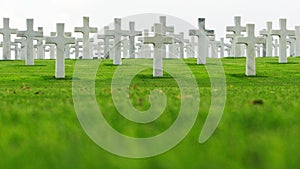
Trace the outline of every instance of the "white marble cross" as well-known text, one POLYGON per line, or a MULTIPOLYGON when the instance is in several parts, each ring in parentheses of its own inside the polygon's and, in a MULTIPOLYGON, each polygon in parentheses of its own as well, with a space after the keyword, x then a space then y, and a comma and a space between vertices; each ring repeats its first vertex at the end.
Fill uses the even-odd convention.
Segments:
POLYGON ((89 17, 83 17, 83 27, 75 27, 75 32, 79 32, 83 34, 83 59, 92 59, 92 54, 90 52, 90 33, 97 33, 97 28, 95 27, 90 27, 89 22, 89 17))
POLYGON ((280 48, 279 63, 286 63, 288 62, 287 57, 287 36, 295 36, 295 31, 289 30, 287 30, 287 20, 285 19, 280 19, 280 30, 272 30, 271 33, 273 35, 279 36, 279 38, 280 44, 279 42, 280 48))
MULTIPOLYGON (((37 40, 37 46, 36 44, 37 52, 37 59, 45 59, 44 43, 45 38, 43 37, 37 37, 33 39, 36 40, 37 40)), ((43 33, 43 27, 38 27, 38 31, 42 33, 43 33)))
POLYGON ((33 40, 37 37, 43 37, 43 33, 38 31, 34 31, 33 27, 34 21, 33 19, 27 19, 27 30, 25 31, 17 31, 17 36, 20 37, 25 37, 26 39, 26 48, 27 46, 26 53, 25 64, 28 65, 34 65, 34 60, 33 49, 34 51, 33 40))
POLYGON ((184 32, 180 32, 179 35, 175 35, 174 37, 175 39, 175 43, 178 43, 179 45, 179 56, 182 60, 184 57, 184 46, 185 42, 187 42, 186 38, 185 40, 184 37, 184 32))
POLYGON ((74 44, 75 42, 75 38, 67 37, 65 35, 64 29, 64 25, 63 23, 59 23, 56 25, 57 29, 56 37, 46 37, 46 44, 55 44, 56 46, 56 55, 57 53, 56 60, 56 64, 55 77, 58 78, 65 78, 65 60, 64 58, 65 46, 69 44, 74 44))
POLYGON ((135 58, 135 37, 138 36, 142 36, 142 31, 136 31, 135 28, 135 22, 129 22, 129 28, 130 26, 129 33, 129 46, 130 44, 129 53, 129 58, 135 58))
POLYGON ((173 38, 171 37, 166 36, 162 34, 162 25, 160 24, 155 24, 154 27, 154 33, 155 33, 154 37, 144 37, 144 39, 143 43, 146 44, 152 44, 154 45, 154 49, 153 68, 153 76, 156 77, 163 77, 163 53, 164 47, 163 49, 164 44, 172 44, 173 42, 173 38))
POLYGON ((265 43, 265 38, 259 37, 255 37, 255 25, 253 24, 247 24, 246 28, 248 36, 249 37, 237 37, 236 42, 238 44, 245 44, 247 47, 246 66, 246 76, 256 76, 256 68, 255 59, 256 55, 255 53, 256 49, 255 48, 256 44, 261 44, 265 43))
MULTIPOLYGON (((65 51, 64 55, 65 59, 70 59, 71 57, 70 56, 70 52, 71 46, 67 44, 66 46, 65 44, 65 51)), ((68 37, 72 37, 72 33, 70 32, 65 32, 65 36, 68 37)))
MULTIPOLYGON (((167 35, 167 33, 174 33, 174 26, 167 26, 166 18, 167 20, 166 16, 161 16, 159 17, 160 23, 162 26, 162 35, 167 35)), ((165 58, 167 57, 166 52, 166 45, 163 45, 163 51, 162 49, 163 54, 164 59, 165 58)), ((152 27, 152 32, 154 31, 154 27, 152 27)))
POLYGON ((275 39, 273 46, 274 48, 274 56, 279 56, 279 49, 280 45, 279 44, 278 39, 275 39))
POLYGON ((300 26, 296 26, 295 29, 296 42, 295 43, 295 54, 296 56, 300 56, 300 26))
POLYGON ((198 51, 197 49, 198 55, 197 64, 206 64, 206 59, 208 52, 208 45, 209 41, 208 36, 214 36, 214 31, 212 30, 206 30, 205 25, 205 18, 199 18, 198 21, 198 29, 196 30, 189 30, 189 35, 192 36, 197 36, 198 38, 198 51))
POLYGON ((122 40, 121 46, 123 55, 123 58, 128 58, 130 46, 129 41, 127 37, 124 37, 122 40))
POLYGON ((218 49, 217 44, 220 42, 216 41, 216 40, 215 36, 210 36, 209 38, 210 42, 209 43, 210 51, 208 56, 212 58, 218 58, 218 49))
POLYGON ((26 42, 26 38, 22 37, 24 38, 19 39, 15 39, 15 43, 20 43, 21 44, 20 53, 19 53, 21 60, 25 60, 27 51, 26 42))
POLYGON ((270 57, 273 56, 273 38, 271 32, 272 34, 272 22, 267 22, 267 29, 265 29, 261 31, 260 30, 260 35, 262 35, 266 37, 266 56, 270 57))
POLYGON ((107 30, 106 29, 105 34, 110 36, 114 36, 114 51, 113 62, 114 65, 122 65, 121 50, 121 42, 122 36, 129 36, 129 31, 125 31, 121 29, 121 19, 119 18, 115 18, 114 23, 114 30, 107 30))
POLYGON ((287 43, 289 44, 290 54, 291 58, 293 56, 295 56, 295 47, 296 37, 294 36, 290 36, 288 40, 287 38, 287 43))
POLYGON ((97 39, 102 39, 104 43, 104 58, 106 59, 110 59, 111 57, 109 53, 110 48, 109 44, 109 40, 112 39, 114 39, 114 36, 105 34, 105 31, 106 33, 109 29, 109 26, 105 26, 104 29, 104 35, 100 35, 100 34, 97 35, 97 39))
POLYGON ((146 28, 143 32, 143 37, 139 37, 138 40, 139 41, 141 46, 140 47, 140 52, 137 53, 139 54, 138 57, 141 58, 151 58, 151 52, 152 54, 151 48, 149 44, 145 44, 143 43, 144 41, 144 37, 149 37, 149 30, 147 29, 146 28))
POLYGON ((0 34, 4 35, 3 36, 3 60, 10 60, 11 58, 11 49, 10 51, 11 45, 11 34, 16 34, 17 30, 18 29, 11 29, 9 26, 9 18, 3 18, 3 27, 4 28, 0 29, 0 34))
POLYGON ((240 45, 236 44, 236 37, 241 36, 242 36, 243 31, 244 32, 246 32, 246 27, 241 26, 241 17, 239 16, 235 16, 234 18, 235 26, 228 26, 226 29, 227 32, 233 32, 233 34, 228 34, 227 33, 226 38, 230 38, 233 39, 232 50, 233 48, 233 53, 234 57, 241 57, 242 55, 242 45, 240 45))
POLYGON ((221 49, 219 50, 220 52, 220 58, 224 58, 224 49, 225 45, 224 38, 221 38, 219 42, 218 40, 216 43, 217 48, 221 49))

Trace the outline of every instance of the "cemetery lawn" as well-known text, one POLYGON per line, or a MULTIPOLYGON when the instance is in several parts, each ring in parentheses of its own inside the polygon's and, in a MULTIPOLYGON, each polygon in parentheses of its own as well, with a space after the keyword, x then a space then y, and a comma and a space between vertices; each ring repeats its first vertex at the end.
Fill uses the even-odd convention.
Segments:
MULTIPOLYGON (((289 64, 277 64, 277 58, 257 58, 257 77, 245 77, 245 59, 226 58, 222 60, 227 79, 227 99, 223 117, 218 128, 212 137, 204 144, 199 144, 198 139, 208 112, 210 104, 210 82, 204 66, 195 65, 196 59, 185 60, 194 74, 198 83, 201 96, 200 109, 196 123, 185 139, 173 149, 159 156, 145 159, 131 159, 119 157, 105 151, 95 144, 85 133, 78 120, 73 106, 72 91, 72 77, 75 60, 66 60, 66 71, 67 79, 58 81, 54 77, 55 60, 36 60, 36 66, 24 66, 24 61, 0 61, 0 169, 7 169, 163 169, 300 169, 300 58, 289 58, 289 64)), ((168 75, 164 78, 152 78, 152 70, 141 72, 132 82, 130 90, 130 97, 133 104, 138 110, 145 110, 149 107, 148 94, 153 89, 161 88, 168 96, 168 105, 164 113, 157 121, 142 125, 131 122, 123 118, 114 107, 110 91, 110 86, 113 73, 117 67, 112 65, 112 61, 108 60, 102 62, 101 67, 97 75, 96 94, 102 112, 109 123, 118 131, 132 137, 150 137, 160 133, 172 125, 178 114, 180 99, 179 90, 175 81, 168 75)), ((168 63, 167 59, 164 64, 168 63)))

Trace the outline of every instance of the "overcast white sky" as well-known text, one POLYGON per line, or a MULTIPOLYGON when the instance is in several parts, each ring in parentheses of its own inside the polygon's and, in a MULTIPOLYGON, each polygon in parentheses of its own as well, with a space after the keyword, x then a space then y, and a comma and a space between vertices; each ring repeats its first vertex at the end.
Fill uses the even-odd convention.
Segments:
MULTIPOLYGON (((161 13, 175 16, 185 20, 196 26, 198 17, 206 17, 207 27, 215 30, 218 38, 225 36, 225 27, 233 24, 233 18, 236 14, 242 16, 242 24, 251 23, 255 23, 258 29, 264 28, 266 21, 273 21, 274 27, 279 27, 278 22, 279 18, 288 18, 288 26, 291 30, 296 25, 300 25, 300 8, 299 1, 293 0, 286 0, 282 1, 272 0, 153 0, 149 1, 137 0, 53 0, 26 0, 20 1, 10 0, 6 0, 0 6, 0 17, 7 17, 11 18, 11 27, 22 30, 26 28, 26 18, 35 18, 35 27, 43 26, 47 36, 50 31, 55 31, 55 24, 59 22, 66 23, 66 27, 67 31, 73 31, 75 26, 82 26, 82 16, 89 16, 91 25, 98 27, 102 27, 112 22, 114 17, 126 17, 132 15, 144 13, 161 13)), ((2 26, 2 18, 0 24, 2 26)))

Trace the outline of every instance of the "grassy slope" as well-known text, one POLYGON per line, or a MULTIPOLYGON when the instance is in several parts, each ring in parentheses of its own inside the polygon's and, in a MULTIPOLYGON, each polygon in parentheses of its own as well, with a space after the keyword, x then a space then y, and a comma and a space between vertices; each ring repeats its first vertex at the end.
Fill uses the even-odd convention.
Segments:
MULTIPOLYGON (((72 101, 72 75, 75 61, 70 60, 66 61, 67 80, 55 80, 53 76, 55 61, 36 61, 36 66, 32 67, 23 66, 23 61, 0 61, 0 68, 0 165, 1 169, 32 168, 55 169, 70 168, 74 169, 81 168, 126 168, 130 169, 141 168, 146 169, 161 168, 165 169, 200 168, 218 169, 223 168, 258 168, 267 169, 300 168, 300 80, 300 58, 291 58, 289 64, 277 64, 277 58, 258 58, 257 63, 257 69, 258 77, 248 78, 244 76, 245 59, 222 59, 226 73, 228 93, 225 111, 220 125, 216 132, 206 144, 198 144, 198 138, 208 111, 210 103, 210 82, 204 66, 194 65, 195 60, 186 60, 196 77, 201 95, 200 111, 197 121, 190 133, 180 144, 170 151, 159 156, 146 159, 128 159, 116 156, 106 152, 93 143, 86 135, 78 122, 72 101), (257 99, 264 100, 264 105, 254 105, 250 102, 257 99)), ((146 137, 158 134, 169 127, 176 118, 179 100, 179 93, 175 81, 170 78, 162 79, 151 79, 151 70, 143 72, 133 80, 132 85, 136 84, 136 89, 130 89, 133 104, 140 110, 146 110, 149 106, 147 96, 150 90, 156 87, 163 89, 168 95, 168 105, 164 114, 158 121, 144 125, 134 124, 122 118, 114 108, 110 93, 110 86, 111 78, 116 67, 111 65, 111 61, 104 61, 97 76, 96 95, 107 120, 115 128, 121 132, 131 136, 146 137)))

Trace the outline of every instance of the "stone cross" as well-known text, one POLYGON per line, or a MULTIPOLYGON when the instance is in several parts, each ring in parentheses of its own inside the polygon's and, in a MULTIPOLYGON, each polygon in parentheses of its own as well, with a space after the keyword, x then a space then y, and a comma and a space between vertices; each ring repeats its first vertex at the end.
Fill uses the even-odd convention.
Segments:
POLYGON ((56 60, 56 66, 55 77, 58 78, 65 78, 65 62, 64 58, 65 46, 69 44, 74 44, 75 42, 75 38, 67 37, 65 35, 64 29, 64 25, 63 23, 59 23, 56 25, 57 29, 56 37, 46 37, 46 43, 49 44, 55 44, 56 46, 56 55, 57 53, 56 60))
POLYGON ((143 37, 139 37, 138 40, 139 41, 141 42, 140 46, 141 45, 139 54, 139 58, 151 58, 151 51, 152 53, 150 45, 142 43, 144 42, 144 37, 149 37, 149 30, 147 29, 145 29, 143 33, 143 37))
POLYGON ((279 44, 278 39, 275 39, 273 46, 274 48, 274 56, 279 56, 279 49, 280 45, 279 44))
POLYGON ((194 57, 191 43, 188 41, 185 45, 184 49, 185 47, 186 56, 187 58, 191 58, 194 57))
POLYGON ((246 76, 256 76, 256 71, 255 56, 255 48, 256 44, 261 44, 265 43, 265 39, 261 37, 255 37, 255 25, 253 24, 247 24, 246 28, 248 36, 249 37, 237 37, 236 42, 236 43, 241 44, 245 44, 247 47, 246 66, 246 76))
POLYGON ((168 54, 168 58, 173 58, 178 59, 179 54, 178 45, 176 42, 176 38, 174 37, 179 36, 174 34, 175 33, 169 33, 168 36, 173 38, 174 39, 174 43, 169 45, 168 46, 169 50, 168 54))
POLYGON ((71 45, 71 48, 74 48, 75 58, 75 59, 79 59, 79 52, 81 47, 82 49, 82 46, 80 45, 78 40, 77 39, 74 45, 71 45))
POLYGON ((4 35, 3 36, 3 60, 10 60, 11 58, 11 34, 15 34, 17 33, 17 29, 11 29, 9 26, 9 18, 3 18, 3 27, 4 28, 0 29, 0 34, 4 35))
POLYGON ((113 64, 116 65, 122 65, 121 50, 121 42, 122 36, 129 36, 129 31, 125 31, 121 29, 121 19, 119 18, 115 18, 114 23, 114 30, 106 30, 105 33, 106 34, 110 36, 114 36, 114 53, 115 53, 113 57, 113 64))
POLYGON ((224 58, 224 49, 225 45, 224 38, 221 38, 220 41, 217 42, 216 45, 220 50, 220 58, 224 58))
POLYGON ((103 54, 105 43, 103 42, 98 42, 97 45, 97 50, 98 58, 103 58, 100 56, 104 56, 104 52, 103 54))
POLYGON ((279 36, 279 38, 280 44, 279 42, 280 48, 279 63, 286 63, 288 62, 287 57, 287 49, 286 51, 287 45, 287 36, 295 36, 295 31, 289 30, 287 30, 287 20, 285 19, 280 19, 280 30, 272 30, 271 33, 273 35, 279 36))
MULTIPOLYGON (((45 59, 44 44, 44 42, 45 38, 43 37, 37 37, 33 39, 36 40, 37 40, 37 46, 36 44, 37 52, 37 59, 45 59)), ((38 27, 38 31, 42 33, 43 33, 43 27, 38 27)))
POLYGON ((209 55, 210 54, 209 56, 212 58, 218 58, 218 49, 217 44, 220 42, 216 41, 216 40, 215 36, 210 36, 212 37, 209 37, 210 42, 209 43, 210 47, 210 51, 209 55))
POLYGON ((109 40, 114 38, 114 36, 108 35, 105 34, 105 31, 106 33, 109 29, 108 25, 107 27, 106 25, 104 28, 104 35, 97 35, 97 39, 102 39, 104 43, 104 57, 105 59, 109 59, 111 57, 109 53, 110 48, 109 45, 109 40))
MULTIPOLYGON (((56 58, 56 54, 55 50, 56 46, 53 44, 48 44, 50 48, 49 51, 50 49, 50 59, 55 59, 56 58)), ((56 36, 56 32, 51 32, 50 35, 52 37, 56 36)))
MULTIPOLYGON (((166 35, 168 33, 174 33, 174 26, 167 26, 166 17, 167 16, 161 16, 159 17, 160 23, 162 26, 162 35, 166 35)), ((165 59, 167 55, 166 54, 166 45, 163 45, 163 50, 162 48, 163 56, 165 59)), ((154 27, 152 27, 152 31, 154 31, 154 27)))
POLYGON ((273 49, 272 44, 273 46, 272 30, 272 22, 267 22, 267 29, 265 29, 261 31, 260 30, 260 35, 262 35, 266 37, 266 56, 270 57, 273 56, 273 49))
POLYGON ((174 42, 179 44, 179 53, 180 51, 179 56, 182 60, 184 57, 184 45, 186 41, 186 39, 184 39, 184 32, 180 32, 179 35, 174 35, 175 40, 176 41, 174 42))
POLYGON ((256 57, 261 57, 261 50, 262 46, 259 44, 257 44, 256 47, 256 57))
POLYGON ((138 36, 142 36, 142 31, 136 31, 135 28, 135 22, 129 22, 129 28, 130 26, 129 33, 129 43, 130 47, 129 52, 129 58, 135 58, 135 37, 138 36))
POLYGON ((208 45, 209 41, 208 36, 214 36, 214 31, 212 30, 206 30, 205 25, 205 18, 199 18, 198 21, 198 29, 196 30, 189 30, 189 35, 192 36, 197 36, 198 38, 198 51, 197 49, 198 55, 197 64, 206 64, 206 59, 208 52, 208 45))
POLYGON ((18 43, 12 43, 14 44, 14 48, 13 48, 15 56, 15 60, 20 60, 21 59, 19 53, 19 48, 18 43))
POLYGON ((27 19, 27 30, 25 31, 17 31, 17 36, 20 37, 25 37, 26 39, 26 47, 27 47, 26 51, 26 55, 25 64, 28 65, 34 65, 34 57, 33 52, 34 48, 33 43, 34 38, 39 37, 43 37, 43 33, 38 31, 34 31, 33 27, 34 21, 33 19, 27 19))
POLYGON ((195 48, 196 50, 196 46, 198 50, 198 42, 196 42, 196 37, 192 36, 194 37, 191 37, 190 45, 191 45, 192 52, 191 55, 192 53, 192 58, 195 58, 196 54, 196 52, 194 51, 196 51, 195 48))
MULTIPOLYGON (((71 58, 70 55, 71 46, 67 44, 66 46, 65 44, 65 51, 64 55, 65 59, 70 59, 71 58)), ((72 33, 70 32, 65 32, 65 36, 68 37, 72 37, 72 33)))
POLYGON ((21 60, 25 60, 27 51, 26 42, 26 38, 22 38, 20 39, 15 39, 15 43, 20 43, 21 44, 20 53, 19 54, 21 58, 21 60))
POLYGON ((163 77, 163 52, 161 52, 165 49, 163 48, 164 44, 171 44, 173 43, 173 39, 174 38, 163 35, 162 24, 155 24, 154 29, 154 33, 155 33, 154 37, 144 37, 144 44, 152 44, 154 45, 154 49, 153 68, 153 76, 156 77, 163 77))
POLYGON ((226 46, 225 51, 227 51, 227 53, 228 57, 232 56, 232 43, 225 43, 225 48, 226 46))
POLYGON ((287 38, 287 43, 289 44, 290 50, 290 55, 291 57, 295 56, 295 47, 296 37, 294 36, 290 36, 288 40, 287 38))
POLYGON ((300 26, 296 26, 295 29, 295 34, 296 38, 295 45, 295 54, 296 56, 300 56, 300 26))
POLYGON ((236 37, 241 36, 242 36, 242 32, 246 32, 246 27, 241 26, 241 17, 239 16, 235 16, 234 18, 235 26, 228 26, 226 29, 227 32, 233 32, 233 34, 228 34, 227 33, 226 38, 231 38, 233 39, 233 43, 232 45, 234 46, 232 46, 234 57, 241 57, 242 55, 242 46, 240 45, 236 45, 238 44, 234 41, 236 41, 236 37))
POLYGON ((90 36, 89 38, 90 33, 97 33, 97 28, 91 27, 89 25, 89 17, 83 17, 83 27, 75 27, 75 32, 79 32, 83 34, 83 59, 92 59, 92 54, 90 52, 90 36))

